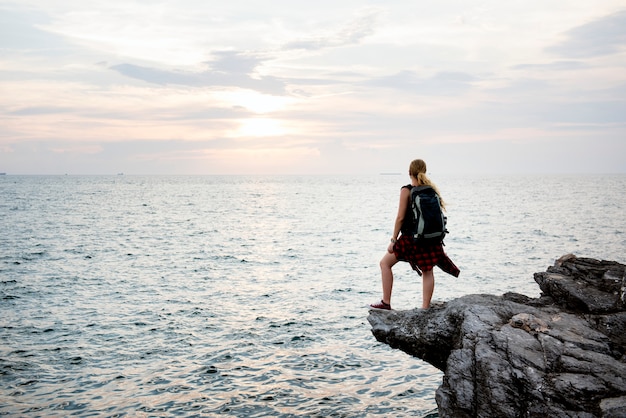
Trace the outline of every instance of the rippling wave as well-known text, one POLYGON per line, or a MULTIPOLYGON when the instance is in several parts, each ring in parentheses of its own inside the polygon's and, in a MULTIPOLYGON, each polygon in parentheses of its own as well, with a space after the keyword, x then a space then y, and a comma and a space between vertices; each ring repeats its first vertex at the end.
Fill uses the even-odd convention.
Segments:
MULTIPOLYGON (((364 306, 380 297, 378 261, 389 239, 400 186, 408 181, 400 176, 344 177, 285 177, 33 176, 6 176, 0 180, 0 217, 4 231, 0 243, 0 414, 23 416, 370 416, 422 416, 435 408, 434 393, 443 375, 431 366, 374 341, 364 306)), ((456 178, 436 179, 449 204, 448 253, 463 270, 458 280, 437 271, 436 299, 445 300, 468 293, 517 291, 534 296, 539 291, 531 276, 565 253, 624 261, 626 224, 624 220, 626 176, 579 177, 554 176, 550 177, 493 177, 468 181, 456 178), (609 197, 595 198, 600 182, 609 197)), ((413 309, 421 298, 420 279, 405 264, 395 267, 394 304, 397 309, 413 309)))

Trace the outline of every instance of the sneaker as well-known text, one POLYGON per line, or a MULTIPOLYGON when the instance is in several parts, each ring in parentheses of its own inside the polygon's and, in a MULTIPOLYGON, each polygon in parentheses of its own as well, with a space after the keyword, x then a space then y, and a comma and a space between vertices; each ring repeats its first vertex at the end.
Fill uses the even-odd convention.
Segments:
POLYGON ((391 310, 391 305, 386 303, 381 300, 379 303, 371 304, 369 306, 370 309, 375 310, 391 310))

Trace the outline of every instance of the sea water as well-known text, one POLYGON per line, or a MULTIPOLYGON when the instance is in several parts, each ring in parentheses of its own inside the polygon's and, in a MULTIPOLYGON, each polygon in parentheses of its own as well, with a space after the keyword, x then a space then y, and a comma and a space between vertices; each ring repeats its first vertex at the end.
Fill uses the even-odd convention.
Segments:
MULTIPOLYGON (((9 176, 0 177, 0 415, 57 417, 66 416, 422 416, 436 407, 435 393, 443 374, 425 362, 375 341, 367 321, 367 304, 381 299, 379 261, 387 248, 397 210, 400 187, 409 182, 405 176, 9 176)), ((565 253, 626 262, 626 175, 562 176, 531 176, 433 177, 448 205, 447 253, 462 270, 458 279, 436 270, 435 300, 445 301, 465 294, 519 292, 535 298, 541 292, 532 277, 565 253)), ((404 262, 396 265, 392 303, 395 309, 411 309, 421 304, 421 280, 404 262)))

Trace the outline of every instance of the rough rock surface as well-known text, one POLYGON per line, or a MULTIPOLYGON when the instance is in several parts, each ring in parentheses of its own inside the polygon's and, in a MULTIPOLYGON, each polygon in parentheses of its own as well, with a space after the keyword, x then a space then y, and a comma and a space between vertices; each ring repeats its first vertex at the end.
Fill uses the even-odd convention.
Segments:
POLYGON ((371 311, 368 318, 374 335, 378 340, 428 362, 444 372, 443 382, 436 392, 439 416, 447 417, 626 417, 626 268, 623 264, 566 255, 545 271, 533 276, 543 292, 539 299, 512 293, 501 296, 473 294, 435 305, 427 310, 392 311, 371 311))

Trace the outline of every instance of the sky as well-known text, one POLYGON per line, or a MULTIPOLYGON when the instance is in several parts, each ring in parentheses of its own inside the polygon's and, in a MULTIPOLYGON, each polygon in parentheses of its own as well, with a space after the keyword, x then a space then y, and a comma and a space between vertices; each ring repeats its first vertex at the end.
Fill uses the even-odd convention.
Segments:
POLYGON ((347 174, 406 173, 411 159, 423 158, 432 173, 475 174, 504 173, 626 173, 626 0, 472 1, 468 0, 410 1, 318 0, 314 2, 278 0, 253 1, 245 0, 0 0, 0 172, 11 174, 347 174))

